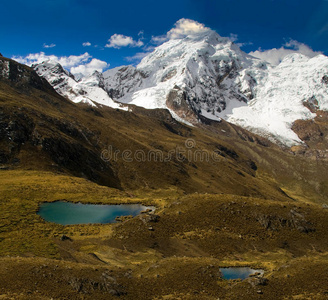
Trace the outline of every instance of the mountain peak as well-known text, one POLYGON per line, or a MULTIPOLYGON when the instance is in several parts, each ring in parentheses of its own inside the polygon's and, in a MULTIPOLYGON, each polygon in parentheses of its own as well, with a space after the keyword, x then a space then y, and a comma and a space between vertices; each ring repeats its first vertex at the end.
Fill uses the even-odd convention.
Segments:
POLYGON ((34 66, 34 68, 39 76, 46 78, 49 82, 59 94, 71 100, 76 103, 83 102, 93 106, 100 104, 114 108, 125 109, 124 105, 115 102, 104 89, 103 80, 103 75, 99 72, 95 72, 91 75, 87 77, 80 77, 78 73, 76 78, 69 72, 64 69, 58 62, 50 60, 34 66))
POLYGON ((251 57, 242 51, 228 38, 222 37, 211 29, 172 39, 155 48, 153 52, 143 58, 134 71, 126 71, 125 75, 109 71, 112 75, 108 80, 112 82, 119 82, 120 86, 111 84, 111 89, 122 91, 116 93, 116 100, 149 108, 167 108, 174 110, 178 117, 194 124, 198 123, 200 118, 204 117, 219 121, 223 111, 232 106, 234 101, 246 103, 252 94, 252 78, 239 73, 243 68, 257 65, 259 60, 251 57), (172 97, 177 89, 181 91, 181 95, 174 101, 172 97), (120 89, 122 85, 128 87, 125 92, 120 89), (126 78, 118 81, 117 77, 126 78), (127 74, 133 73, 133 77, 127 74), (243 84, 239 85, 242 80, 243 84))
POLYGON ((199 33, 191 35, 188 35, 185 39, 186 43, 189 40, 198 41, 202 41, 209 44, 214 46, 220 43, 225 44, 231 44, 232 42, 229 38, 220 36, 217 32, 214 31, 209 29, 209 30, 199 33))
POLYGON ((94 102, 117 108, 122 108, 117 102, 136 105, 149 109, 161 108, 169 110, 173 117, 190 125, 195 125, 206 119, 219 121, 224 119, 271 139, 276 142, 288 145, 299 144, 303 142, 292 129, 293 123, 299 119, 313 119, 315 115, 304 104, 314 97, 318 104, 318 109, 328 110, 328 92, 327 88, 328 68, 328 57, 321 55, 311 58, 297 53, 289 55, 277 66, 273 66, 266 62, 245 53, 228 38, 222 37, 214 31, 196 24, 188 24, 181 28, 187 20, 182 20, 175 30, 168 33, 169 40, 156 48, 140 61, 137 67, 123 66, 108 70, 103 73, 96 72, 78 81, 60 66, 50 61, 36 66, 36 70, 52 84, 58 92, 76 102, 83 101, 95 106, 94 102), (190 26, 196 26, 196 30, 186 30, 190 26))

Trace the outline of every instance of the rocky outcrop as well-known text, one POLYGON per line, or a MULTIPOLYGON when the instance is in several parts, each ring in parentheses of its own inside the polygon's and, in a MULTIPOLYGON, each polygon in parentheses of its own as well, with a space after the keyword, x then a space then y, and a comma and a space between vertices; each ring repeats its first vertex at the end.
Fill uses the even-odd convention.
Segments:
POLYGON ((141 214, 139 217, 145 224, 150 222, 151 223, 155 223, 159 222, 160 216, 152 213, 148 213, 144 214, 141 214))
POLYGON ((293 124, 292 129, 304 143, 304 144, 298 147, 292 147, 291 150, 295 153, 303 155, 309 157, 324 159, 328 159, 328 154, 327 150, 328 146, 328 112, 320 110, 315 110, 316 116, 314 119, 306 120, 296 120, 293 124))
POLYGON ((305 219, 304 215, 295 209, 291 209, 287 216, 269 215, 260 215, 256 216, 257 221, 267 230, 277 231, 282 228, 286 227, 295 229, 302 233, 309 233, 315 231, 315 229, 311 223, 305 219))
POLYGON ((39 76, 47 80, 60 95, 76 103, 87 103, 92 106, 96 106, 96 103, 114 108, 124 108, 123 105, 117 103, 111 98, 110 93, 105 90, 105 82, 102 74, 96 71, 88 77, 76 78, 69 72, 64 69, 60 64, 54 61, 47 61, 40 64, 33 66, 39 76))
POLYGON ((186 93, 177 86, 176 86, 167 94, 166 104, 168 108, 176 113, 180 118, 189 122, 189 123, 196 124, 198 123, 198 117, 197 113, 199 113, 197 110, 196 114, 193 109, 189 109, 192 107, 187 99, 187 97, 186 93))
POLYGON ((134 90, 142 84, 142 80, 147 77, 147 75, 139 71, 132 66, 123 66, 106 71, 102 74, 103 78, 104 85, 104 89, 109 95, 113 99, 118 100, 123 97, 128 93, 134 90))
POLYGON ((9 84, 18 87, 23 91, 27 93, 31 92, 31 88, 35 88, 47 92, 53 92, 53 88, 48 82, 48 81, 44 79, 39 77, 36 72, 32 69, 7 58, 1 57, 0 60, 0 79, 5 80, 9 84))
POLYGON ((32 119, 26 114, 22 112, 14 112, 12 116, 8 115, 2 110, 0 108, 0 142, 2 146, 0 149, 0 164, 14 163, 18 161, 17 157, 23 144, 30 140, 32 133, 34 129, 35 125, 32 119))

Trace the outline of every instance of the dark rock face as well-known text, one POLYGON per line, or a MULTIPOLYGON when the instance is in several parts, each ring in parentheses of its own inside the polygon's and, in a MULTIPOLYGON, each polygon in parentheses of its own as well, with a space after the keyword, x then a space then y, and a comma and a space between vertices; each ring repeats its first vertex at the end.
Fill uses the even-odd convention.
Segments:
POLYGON ((38 76, 36 72, 32 69, 24 65, 18 63, 14 61, 1 57, 0 62, 0 79, 8 80, 10 84, 15 86, 26 92, 28 92, 33 88, 44 91, 48 92, 53 91, 52 86, 44 79, 38 76))
POLYGON ((197 123, 197 115, 190 105, 189 104, 186 93, 176 86, 175 88, 170 91, 167 97, 166 102, 167 107, 172 110, 181 118, 191 123, 197 123))
MULTIPOLYGON (((57 94, 46 80, 39 77, 33 69, 6 58, 0 57, 0 82, 5 94, 9 86, 15 90, 18 98, 22 95, 35 98, 35 105, 48 106, 44 111, 24 106, 24 97, 19 101, 14 99, 14 106, 0 108, 0 163, 6 167, 16 165, 20 160, 20 155, 24 149, 33 160, 32 164, 38 164, 37 157, 41 155, 45 160, 40 165, 56 167, 60 170, 65 170, 77 176, 86 178, 103 185, 120 188, 120 184, 109 163, 102 160, 100 154, 101 150, 98 144, 98 138, 95 133, 85 127, 80 125, 71 118, 61 118, 53 117, 53 111, 61 112, 61 105, 74 105, 57 94)), ((57 72, 63 72, 62 66, 58 65, 57 72)))
POLYGON ((314 113, 320 108, 319 105, 319 104, 316 98, 314 97, 316 96, 312 96, 312 97, 308 99, 309 100, 303 102, 303 105, 309 109, 312 113, 314 113))
POLYGON ((28 147, 29 151, 34 151, 38 153, 44 152, 56 164, 58 168, 63 168, 80 177, 84 177, 101 184, 113 187, 120 188, 120 184, 109 163, 102 160, 100 153, 100 148, 97 144, 97 138, 95 133, 87 129, 64 120, 60 120, 44 115, 38 115, 39 122, 35 123, 33 117, 33 112, 24 109, 8 112, 0 109, 0 164, 6 164, 13 165, 19 162, 18 157, 21 151, 24 147, 28 147), (33 150, 29 147, 34 147, 33 150))
POLYGON ((120 188, 120 185, 113 172, 109 166, 101 158, 101 156, 94 151, 77 142, 71 142, 61 137, 55 138, 46 137, 42 139, 41 145, 43 150, 48 153, 53 161, 59 165, 62 166, 71 171, 72 174, 76 174, 78 176, 86 177, 93 181, 109 186, 120 188))
POLYGON ((218 153, 223 156, 225 157, 228 156, 235 160, 237 160, 239 157, 237 153, 233 150, 232 149, 228 149, 228 148, 222 145, 217 145, 217 149, 219 150, 218 153))
POLYGON ((159 222, 160 216, 152 213, 148 213, 150 214, 144 214, 140 215, 140 219, 145 223, 149 223, 150 222, 155 223, 159 222))
POLYGON ((30 117, 23 113, 16 113, 11 117, 7 115, 0 111, 0 142, 3 146, 0 151, 0 163, 4 164, 12 162, 20 150, 22 145, 28 141, 32 133, 35 126, 34 122, 30 117))
POLYGON ((298 120, 296 121, 295 121, 292 128, 298 135, 300 139, 306 142, 307 141, 318 141, 323 134, 320 129, 320 126, 313 121, 315 120, 298 120))

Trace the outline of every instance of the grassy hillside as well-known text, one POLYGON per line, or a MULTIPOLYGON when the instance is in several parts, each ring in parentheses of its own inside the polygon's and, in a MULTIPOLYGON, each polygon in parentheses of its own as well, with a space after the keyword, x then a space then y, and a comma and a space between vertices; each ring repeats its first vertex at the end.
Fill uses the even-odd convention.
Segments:
MULTIPOLYGON (((328 224, 327 211, 327 159, 322 155, 317 155, 324 142, 321 136, 318 150, 314 138, 310 139, 306 148, 283 149, 258 136, 223 121, 219 123, 211 122, 194 127, 177 123, 166 110, 148 110, 131 106, 128 111, 73 103, 55 93, 49 84, 37 76, 32 69, 1 57, 0 65, 9 62, 11 66, 9 76, 0 74, 0 299, 114 299, 119 296, 123 299, 273 299, 325 299, 328 245, 327 230, 328 224), (125 203, 140 203, 156 206, 156 216, 145 214, 113 224, 63 226, 44 221, 37 213, 40 203, 58 201, 116 204, 125 203), (265 269, 264 278, 254 277, 242 282, 223 280, 218 269, 223 266, 250 266, 265 269), (62 240, 64 234, 71 239, 62 240)), ((318 124, 323 132, 326 126, 322 120, 318 124)))
POLYGON ((0 172, 1 209, 0 232, 0 278, 0 293, 4 298, 25 299, 82 299, 111 299, 112 295, 121 294, 121 299, 155 299, 163 297, 169 299, 251 299, 261 297, 265 299, 283 299, 288 296, 298 295, 302 298, 324 299, 326 291, 328 240, 326 229, 328 225, 327 210, 316 204, 307 204, 289 199, 274 200, 225 194, 196 193, 187 195, 180 189, 154 190, 150 189, 136 190, 133 194, 98 185, 84 179, 49 172, 13 170, 0 172), (36 214, 40 202, 60 200, 76 202, 95 203, 142 203, 156 206, 159 218, 155 223, 145 215, 127 220, 121 223, 104 225, 79 225, 63 226, 46 222, 36 214), (265 286, 259 278, 252 278, 246 281, 227 281, 220 278, 219 266, 249 266, 265 269, 265 286), (62 235, 68 236, 71 240, 61 240, 62 235))

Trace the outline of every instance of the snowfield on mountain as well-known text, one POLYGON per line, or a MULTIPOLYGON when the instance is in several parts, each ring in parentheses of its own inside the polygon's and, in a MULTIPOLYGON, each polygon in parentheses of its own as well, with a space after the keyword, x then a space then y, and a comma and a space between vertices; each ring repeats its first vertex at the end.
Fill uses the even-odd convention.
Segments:
POLYGON ((196 124, 205 118, 218 121, 224 119, 265 137, 275 142, 289 146, 299 144, 303 142, 291 128, 294 121, 312 119, 316 116, 315 111, 311 111, 307 104, 315 105, 316 110, 328 110, 328 87, 326 78, 328 78, 328 58, 322 54, 311 58, 297 53, 286 56, 279 65, 274 66, 267 62, 251 56, 244 52, 228 38, 223 37, 209 29, 196 34, 170 40, 157 47, 136 66, 123 66, 108 70, 103 73, 96 72, 90 76, 77 80, 59 65, 49 61, 35 66, 37 73, 47 79, 61 95, 65 96, 74 102, 86 102, 92 105, 99 104, 122 109, 128 109, 123 105, 132 104, 149 109, 161 108, 170 110, 173 117, 188 124, 196 124))

